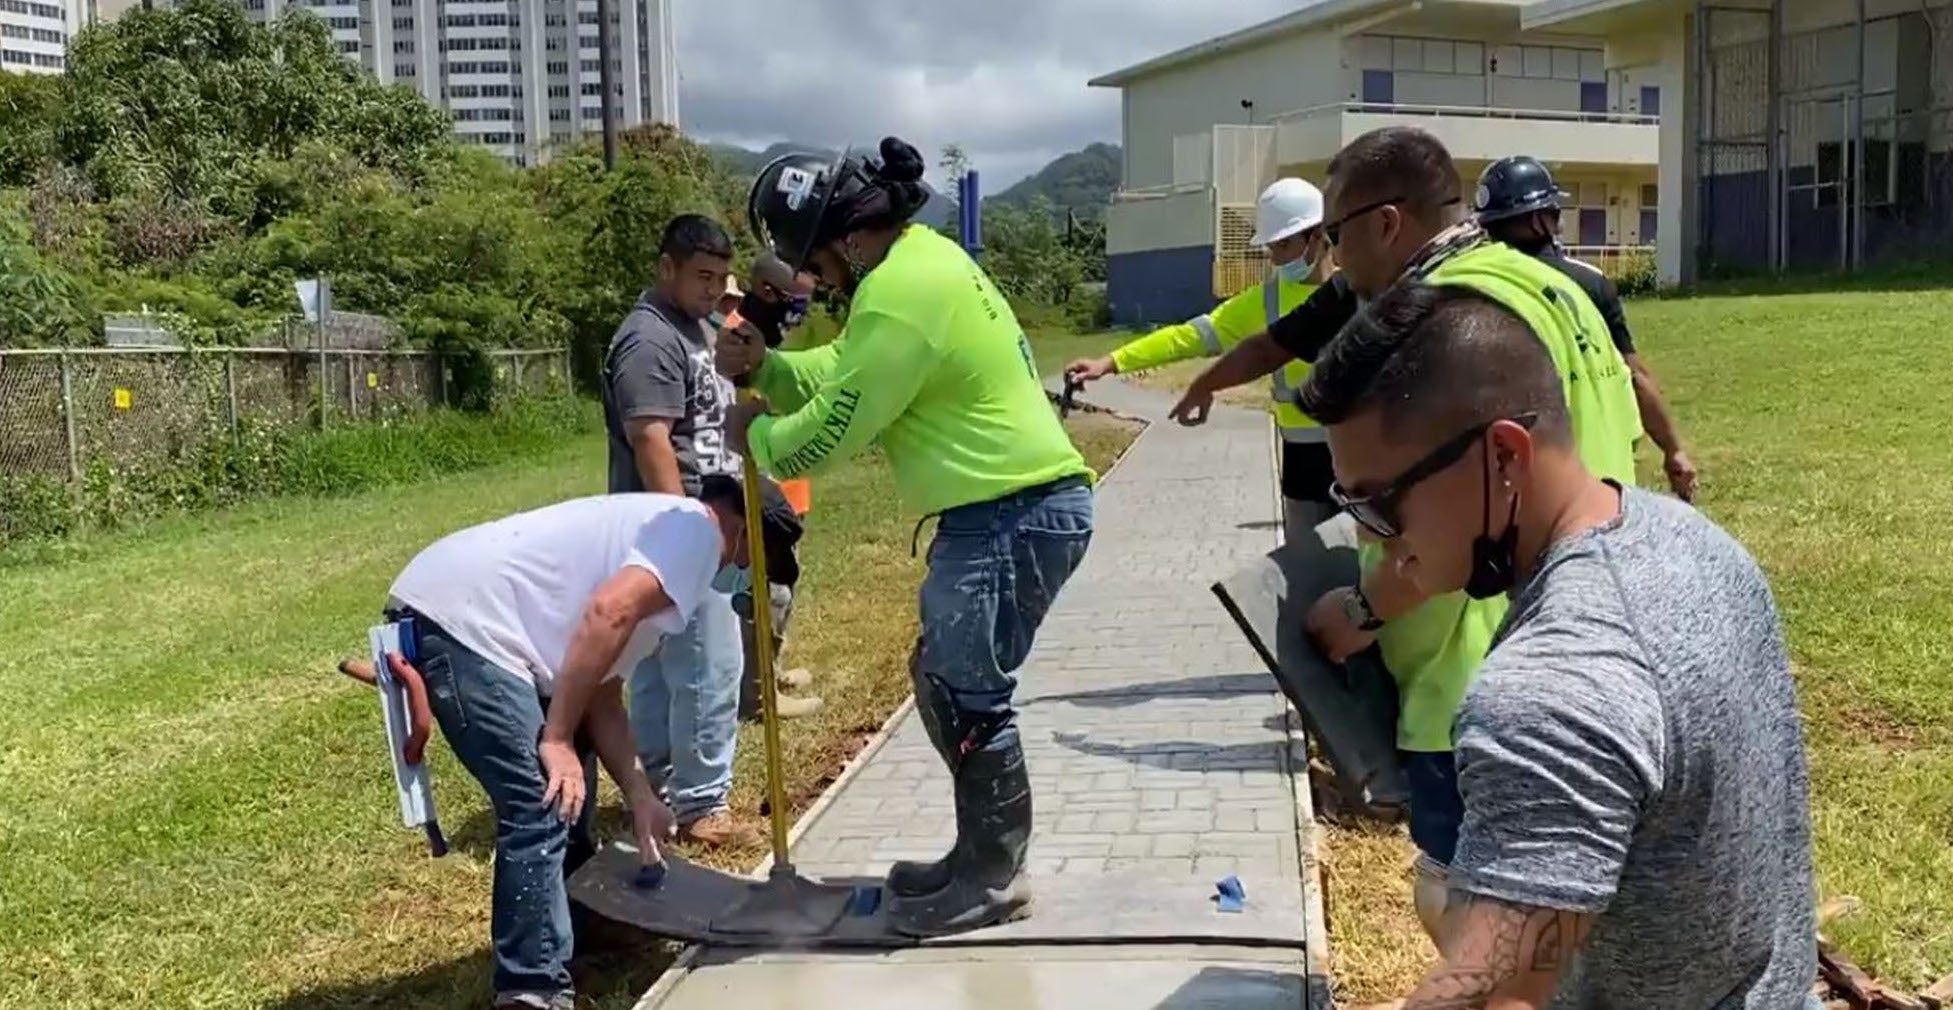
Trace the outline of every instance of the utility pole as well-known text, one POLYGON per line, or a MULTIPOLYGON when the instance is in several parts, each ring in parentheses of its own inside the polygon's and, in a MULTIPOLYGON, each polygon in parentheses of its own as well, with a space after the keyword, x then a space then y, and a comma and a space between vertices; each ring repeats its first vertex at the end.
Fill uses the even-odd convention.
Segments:
POLYGON ((612 26, 615 0, 597 0, 599 23, 600 74, 602 127, 604 162, 607 171, 615 168, 617 142, 615 92, 615 76, 612 65, 614 36, 612 26))

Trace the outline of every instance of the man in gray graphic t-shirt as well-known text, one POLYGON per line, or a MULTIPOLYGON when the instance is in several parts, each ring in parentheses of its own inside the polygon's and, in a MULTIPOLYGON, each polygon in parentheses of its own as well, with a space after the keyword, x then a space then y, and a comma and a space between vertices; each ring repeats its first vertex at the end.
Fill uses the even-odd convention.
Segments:
POLYGON ((1736 540, 1682 502, 1596 479, 1579 461, 1561 380, 1544 346, 1516 315, 1468 288, 1408 284, 1388 291, 1324 349, 1305 390, 1303 408, 1328 426, 1340 505, 1386 544, 1388 559, 1428 592, 1510 593, 1513 607, 1458 714, 1454 730, 1464 820, 1449 877, 1450 899, 1440 945, 1445 960, 1402 1005, 1408 1010, 1444 1007, 1661 1008, 1665 1010, 1795 1010, 1811 1006, 1816 959, 1808 774, 1796 700, 1777 611, 1762 571, 1736 540))
MULTIPOLYGON (((733 250, 730 237, 718 223, 698 215, 679 215, 668 224, 662 236, 657 281, 618 328, 606 357, 602 387, 609 442, 609 488, 612 493, 653 492, 698 496, 704 477, 739 474, 740 459, 726 447, 722 428, 734 391, 713 365, 713 332, 707 319, 726 290, 733 250)), ((684 840, 707 845, 757 844, 756 832, 730 819, 727 802, 733 774, 741 676, 744 664, 740 621, 731 598, 735 585, 717 584, 700 602, 684 632, 668 636, 631 674, 629 708, 632 730, 645 772, 667 797, 684 840)))
POLYGON ((704 475, 738 475, 741 461, 723 442, 723 425, 734 391, 714 366, 713 332, 709 319, 729 281, 731 241, 716 223, 694 214, 674 219, 668 233, 672 266, 640 299, 614 335, 606 360, 603 389, 609 442, 609 491, 615 493, 650 491, 696 495, 704 475), (657 486, 676 479, 678 487, 657 486))

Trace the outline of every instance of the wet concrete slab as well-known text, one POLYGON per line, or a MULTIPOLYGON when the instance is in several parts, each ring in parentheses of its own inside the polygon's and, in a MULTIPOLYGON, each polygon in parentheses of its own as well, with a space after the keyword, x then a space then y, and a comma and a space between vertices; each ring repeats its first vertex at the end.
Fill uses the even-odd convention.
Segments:
POLYGON ((1192 946, 1078 947, 1032 947, 954 951, 923 949, 876 955, 764 955, 744 958, 709 954, 657 1008, 661 1010, 989 1010, 1082 1010, 1089 1007, 1140 1010, 1301 1010, 1308 984, 1298 954, 1192 946))

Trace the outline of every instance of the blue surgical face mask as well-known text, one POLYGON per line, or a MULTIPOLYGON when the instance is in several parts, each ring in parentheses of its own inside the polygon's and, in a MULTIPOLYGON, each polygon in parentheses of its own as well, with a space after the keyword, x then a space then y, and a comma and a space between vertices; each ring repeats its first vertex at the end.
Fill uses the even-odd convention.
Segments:
POLYGON ((1277 265, 1276 270, 1281 279, 1291 283, 1297 284, 1306 282, 1313 270, 1313 263, 1308 257, 1299 257, 1293 260, 1277 265))
POLYGON ((752 582, 750 569, 733 564, 726 564, 719 569, 713 580, 712 586, 715 591, 734 595, 750 591, 752 582))

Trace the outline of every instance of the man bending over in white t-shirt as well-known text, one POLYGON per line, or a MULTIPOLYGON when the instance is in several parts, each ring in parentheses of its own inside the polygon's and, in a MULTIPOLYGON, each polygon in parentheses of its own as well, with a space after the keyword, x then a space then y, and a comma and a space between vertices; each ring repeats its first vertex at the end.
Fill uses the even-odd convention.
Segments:
MULTIPOLYGON (((682 631, 722 566, 747 564, 743 490, 731 476, 708 476, 698 498, 651 493, 592 496, 545 507, 452 533, 417 554, 389 588, 388 619, 414 618, 417 660, 433 714, 454 754, 487 792, 498 820, 491 925, 496 1008, 569 1008, 575 1004, 569 965, 573 943, 565 876, 592 851, 587 833, 596 789, 593 750, 626 796, 645 863, 660 861, 658 843, 672 831, 671 813, 640 770, 621 694, 622 678, 657 647, 660 637, 682 631)), ((762 522, 768 561, 791 550, 799 522, 767 512, 762 522)))

